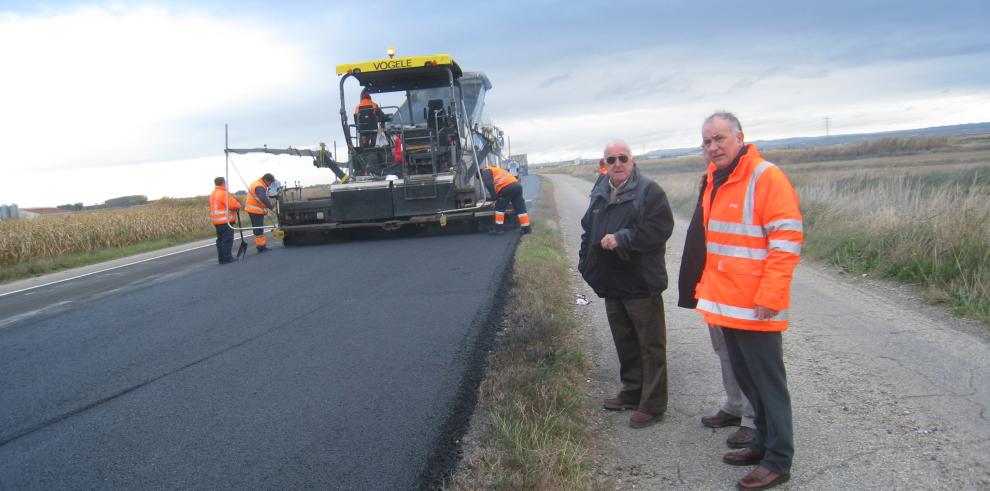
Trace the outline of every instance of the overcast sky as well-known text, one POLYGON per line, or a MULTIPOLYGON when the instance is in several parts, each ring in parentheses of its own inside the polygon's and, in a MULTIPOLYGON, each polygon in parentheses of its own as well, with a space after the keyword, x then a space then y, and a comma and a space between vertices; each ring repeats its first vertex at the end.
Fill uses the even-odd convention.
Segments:
MULTIPOLYGON (((832 134, 869 132, 990 121, 990 1, 720 1, 574 2, 570 1, 472 2, 68 2, 0 0, 0 169, 3 173, 0 202, 28 207, 80 202, 92 204, 126 194, 179 197, 208 194, 214 176, 224 174, 224 123, 230 123, 230 147, 313 147, 322 141, 343 149, 336 64, 384 57, 386 47, 394 46, 399 56, 450 53, 465 71, 485 71, 494 85, 485 104, 491 119, 510 136, 513 153, 528 153, 531 162, 596 157, 610 139, 625 138, 636 151, 697 145, 702 119, 716 109, 728 109, 740 116, 748 140, 822 135, 829 116, 832 134)), ((329 171, 314 169, 306 158, 237 158, 234 163, 248 181, 268 171, 284 182, 329 182, 329 171)), ((233 190, 244 187, 232 169, 233 190)))

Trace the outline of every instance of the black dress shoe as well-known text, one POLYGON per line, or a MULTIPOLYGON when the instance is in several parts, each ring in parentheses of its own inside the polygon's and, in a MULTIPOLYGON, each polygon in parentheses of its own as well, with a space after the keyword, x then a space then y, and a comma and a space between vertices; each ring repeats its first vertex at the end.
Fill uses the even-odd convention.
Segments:
POLYGON ((768 489, 788 481, 791 474, 783 473, 777 473, 758 465, 755 469, 738 481, 737 486, 738 489, 748 491, 768 489))
POLYGON ((760 463, 765 454, 756 452, 749 448, 744 448, 734 451, 728 452, 723 455, 723 462, 730 465, 741 466, 755 465, 760 463))
POLYGON ((729 426, 737 426, 741 424, 741 417, 732 415, 720 410, 713 416, 702 417, 701 420, 702 424, 706 427, 713 428, 719 428, 729 426))

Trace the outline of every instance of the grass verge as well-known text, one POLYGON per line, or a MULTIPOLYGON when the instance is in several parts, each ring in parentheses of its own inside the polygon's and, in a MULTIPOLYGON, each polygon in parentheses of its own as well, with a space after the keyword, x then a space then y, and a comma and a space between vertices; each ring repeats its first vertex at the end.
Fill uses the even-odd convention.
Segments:
POLYGON ((107 248, 89 252, 75 253, 20 263, 5 267, 0 272, 0 283, 8 282, 58 271, 112 260, 133 255, 165 248, 213 236, 212 234, 197 231, 172 236, 161 239, 145 241, 121 247, 107 248))
POLYGON ((448 488, 455 490, 486 489, 590 489, 589 454, 590 441, 583 406, 583 374, 589 364, 577 337, 577 323, 570 311, 569 269, 554 203, 552 184, 543 179, 541 197, 535 208, 534 232, 522 240, 517 251, 505 325, 499 341, 499 348, 491 357, 486 378, 481 385, 476 414, 484 421, 477 446, 469 451, 448 488))

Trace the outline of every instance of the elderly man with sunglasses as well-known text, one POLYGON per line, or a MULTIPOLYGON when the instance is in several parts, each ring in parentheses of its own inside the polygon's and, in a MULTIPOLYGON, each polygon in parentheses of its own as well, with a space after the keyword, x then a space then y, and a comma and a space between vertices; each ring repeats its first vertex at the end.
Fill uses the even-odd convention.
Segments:
POLYGON ((660 421, 667 407, 667 378, 665 344, 665 322, 661 293, 668 287, 664 259, 665 245, 672 232, 674 224, 672 213, 665 193, 658 184, 639 173, 628 145, 622 141, 613 141, 606 146, 604 154, 608 174, 598 180, 591 192, 589 207, 581 222, 583 230, 579 259, 579 271, 598 296, 604 298, 607 316, 619 359, 621 388, 617 395, 604 401, 604 408, 610 410, 634 409, 628 423, 631 428, 644 428, 660 421))

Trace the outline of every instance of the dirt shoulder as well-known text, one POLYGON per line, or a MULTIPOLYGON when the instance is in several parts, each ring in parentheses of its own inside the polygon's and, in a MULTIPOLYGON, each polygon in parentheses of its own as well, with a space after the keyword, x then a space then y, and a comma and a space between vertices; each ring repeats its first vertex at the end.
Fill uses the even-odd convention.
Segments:
MULTIPOLYGON (((984 326, 949 316, 927 306, 909 290, 878 281, 846 277, 817 264, 804 262, 794 275, 791 329, 784 334, 784 349, 794 414, 796 452, 791 481, 781 489, 891 488, 986 489, 990 486, 990 347, 984 326)), ((676 307, 677 274, 687 221, 680 218, 667 250, 667 268, 672 288, 665 292, 670 405, 663 421, 645 430, 632 430, 626 425, 629 414, 599 410, 601 401, 618 390, 618 366, 602 303, 575 271, 581 216, 586 209, 590 182, 569 176, 552 175, 566 245, 572 258, 574 293, 584 295, 593 303, 573 307, 584 325, 583 340, 593 365, 588 375, 586 400, 600 444, 595 463, 597 475, 617 489, 730 489, 749 469, 724 465, 720 460, 730 428, 714 430, 702 427, 698 419, 717 410, 723 397, 717 361, 698 313, 676 307)))

